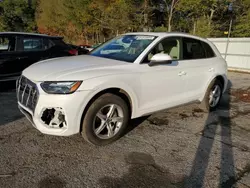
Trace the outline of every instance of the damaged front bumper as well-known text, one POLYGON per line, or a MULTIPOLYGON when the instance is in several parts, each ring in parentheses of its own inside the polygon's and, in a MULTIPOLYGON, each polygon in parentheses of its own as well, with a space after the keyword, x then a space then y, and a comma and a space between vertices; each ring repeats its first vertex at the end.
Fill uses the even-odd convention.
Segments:
POLYGON ((78 91, 72 94, 68 95, 53 95, 44 93, 43 91, 39 89, 40 91, 39 100, 38 98, 37 104, 34 110, 29 109, 24 105, 18 101, 18 106, 20 110, 27 118, 33 125, 36 128, 41 132, 45 134, 60 136, 68 136, 79 133, 80 129, 81 119, 84 107, 86 106, 86 98, 90 91, 78 91))

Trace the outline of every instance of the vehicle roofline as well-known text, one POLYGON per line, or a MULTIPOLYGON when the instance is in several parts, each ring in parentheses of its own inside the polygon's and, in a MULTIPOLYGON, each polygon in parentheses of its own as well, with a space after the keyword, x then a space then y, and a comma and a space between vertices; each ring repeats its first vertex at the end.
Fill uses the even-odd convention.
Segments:
POLYGON ((205 38, 194 35, 188 33, 182 32, 127 32, 129 33, 125 33, 121 35, 143 35, 154 36, 162 38, 173 36, 187 37, 196 39, 201 40, 208 42, 209 40, 205 38))
POLYGON ((64 37, 60 36, 52 36, 45 34, 36 33, 24 32, 0 32, 0 35, 12 35, 27 36, 35 36, 40 37, 55 38, 61 39, 64 37))

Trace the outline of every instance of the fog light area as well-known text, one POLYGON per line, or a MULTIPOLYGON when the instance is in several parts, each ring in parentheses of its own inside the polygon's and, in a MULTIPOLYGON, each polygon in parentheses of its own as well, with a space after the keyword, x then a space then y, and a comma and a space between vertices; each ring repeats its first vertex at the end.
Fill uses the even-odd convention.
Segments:
POLYGON ((65 115, 62 110, 61 108, 46 108, 42 113, 41 120, 47 125, 52 128, 61 128, 66 127, 65 115))

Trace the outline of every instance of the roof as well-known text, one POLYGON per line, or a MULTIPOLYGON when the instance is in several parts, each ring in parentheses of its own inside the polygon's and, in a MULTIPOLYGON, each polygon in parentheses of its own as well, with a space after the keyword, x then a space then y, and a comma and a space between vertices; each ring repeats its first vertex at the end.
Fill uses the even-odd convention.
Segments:
POLYGON ((0 35, 24 35, 28 36, 26 35, 31 36, 39 36, 43 37, 56 38, 63 38, 59 36, 51 36, 44 34, 35 33, 23 32, 0 32, 0 35))
POLYGON ((124 35, 144 35, 155 36, 160 37, 175 36, 189 37, 198 39, 202 40, 206 40, 207 39, 203 38, 193 35, 187 33, 179 32, 133 32, 129 33, 125 33, 124 35))

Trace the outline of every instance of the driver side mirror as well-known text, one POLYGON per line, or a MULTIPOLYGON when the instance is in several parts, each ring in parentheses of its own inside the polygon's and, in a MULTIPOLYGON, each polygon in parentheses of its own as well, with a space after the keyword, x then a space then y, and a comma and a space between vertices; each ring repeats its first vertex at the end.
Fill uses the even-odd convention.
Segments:
POLYGON ((171 56, 170 56, 167 54, 157 53, 159 54, 155 54, 151 59, 149 64, 147 65, 151 66, 167 64, 171 64, 172 63, 172 59, 171 56))

